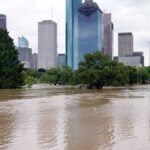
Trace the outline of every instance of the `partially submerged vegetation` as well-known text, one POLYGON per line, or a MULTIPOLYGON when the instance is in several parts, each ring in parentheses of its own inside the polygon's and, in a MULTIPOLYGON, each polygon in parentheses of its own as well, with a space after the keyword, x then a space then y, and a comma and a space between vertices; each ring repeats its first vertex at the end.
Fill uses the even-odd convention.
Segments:
POLYGON ((84 61, 80 62, 79 67, 77 70, 73 71, 70 67, 66 66, 65 66, 61 68, 52 68, 44 72, 39 72, 31 70, 26 70, 25 73, 25 77, 26 77, 25 81, 31 88, 32 84, 39 83, 45 83, 53 85, 71 85, 75 86, 77 85, 86 87, 92 89, 92 88, 101 89, 105 86, 121 86, 137 84, 148 84, 150 80, 150 67, 146 67, 136 68, 125 66, 121 63, 115 62, 117 61, 112 61, 109 57, 100 52, 96 52, 91 54, 86 54, 84 57, 84 61))

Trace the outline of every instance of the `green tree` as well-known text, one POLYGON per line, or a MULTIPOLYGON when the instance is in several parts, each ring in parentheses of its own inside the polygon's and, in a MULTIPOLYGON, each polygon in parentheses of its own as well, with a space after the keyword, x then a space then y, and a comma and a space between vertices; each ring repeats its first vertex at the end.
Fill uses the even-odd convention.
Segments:
POLYGON ((137 74, 138 82, 142 84, 144 84, 148 83, 149 79, 149 75, 148 70, 144 67, 140 67, 142 68, 137 68, 137 74))
POLYGON ((24 81, 24 77, 22 72, 23 70, 23 66, 18 59, 18 53, 16 49, 12 39, 9 36, 7 31, 1 29, 0 32, 0 88, 18 88, 23 85, 24 81))
POLYGON ((70 84, 71 80, 70 82, 73 72, 71 68, 67 66, 62 66, 64 67, 60 68, 60 79, 59 84, 62 85, 66 85, 70 84))
POLYGON ((65 66, 61 68, 52 68, 47 71, 42 75, 40 79, 41 81, 41 82, 57 85, 57 84, 61 85, 65 85, 70 84, 70 80, 72 76, 72 69, 67 66, 65 66))
POLYGON ((130 85, 137 84, 138 78, 137 69, 132 67, 128 67, 129 73, 129 83, 130 85))
POLYGON ((103 53, 97 51, 91 54, 86 54, 84 57, 84 61, 80 62, 79 65, 79 69, 75 72, 76 76, 76 78, 74 75, 74 79, 76 84, 80 84, 87 85, 88 88, 93 88, 102 89, 104 85, 105 86, 116 85, 116 86, 120 85, 124 85, 128 83, 129 80, 128 75, 127 67, 126 67, 122 64, 115 61, 112 61, 108 56, 103 54, 103 53))

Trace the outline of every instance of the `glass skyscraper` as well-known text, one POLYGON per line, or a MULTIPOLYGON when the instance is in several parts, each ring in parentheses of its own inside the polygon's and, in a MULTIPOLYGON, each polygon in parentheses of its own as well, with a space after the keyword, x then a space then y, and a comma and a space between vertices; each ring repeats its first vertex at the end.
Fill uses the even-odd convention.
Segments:
POLYGON ((18 37, 18 47, 24 47, 28 48, 29 47, 29 43, 27 39, 23 36, 22 37, 18 37))
POLYGON ((77 69, 78 67, 78 63, 83 60, 84 54, 89 53, 91 53, 98 50, 101 51, 103 50, 103 13, 100 9, 97 4, 92 1, 94 0, 86 0, 85 2, 81 4, 78 10, 78 17, 77 28, 77 32, 75 32, 75 46, 73 64, 73 69, 77 69))
POLYGON ((75 44, 74 46, 75 34, 76 30, 75 25, 77 23, 78 13, 78 9, 82 1, 83 0, 66 0, 66 55, 67 65, 71 67, 72 68, 73 68, 73 64, 74 56, 73 57, 74 48, 75 44))

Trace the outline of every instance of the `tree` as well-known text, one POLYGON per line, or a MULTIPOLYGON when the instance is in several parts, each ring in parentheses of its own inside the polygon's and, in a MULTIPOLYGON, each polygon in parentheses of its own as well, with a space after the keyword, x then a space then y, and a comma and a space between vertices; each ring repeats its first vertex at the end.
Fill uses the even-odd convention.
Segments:
POLYGON ((93 88, 102 89, 104 85, 105 86, 114 85, 118 86, 119 85, 123 85, 127 84, 129 80, 128 75, 127 67, 126 67, 122 64, 115 61, 113 61, 108 57, 110 56, 105 55, 102 53, 97 51, 91 54, 85 54, 84 59, 85 60, 81 62, 80 61, 78 70, 75 72, 76 76, 76 81, 75 83, 87 85, 88 88, 93 88))
POLYGON ((137 74, 138 82, 144 84, 146 84, 149 80, 149 74, 147 69, 143 67, 137 69, 137 74))
POLYGON ((12 39, 9 36, 7 31, 5 30, 0 29, 0 88, 18 88, 22 86, 24 82, 24 79, 22 71, 23 71, 23 66, 18 59, 18 53, 16 49, 12 39))
POLYGON ((40 79, 41 81, 42 82, 43 82, 56 85, 58 84, 61 85, 66 85, 70 83, 70 80, 72 76, 72 69, 67 66, 65 66, 61 68, 52 68, 47 71, 42 75, 40 79))
POLYGON ((130 85, 137 84, 138 77, 137 73, 137 69, 132 67, 128 67, 129 73, 129 83, 130 85))
POLYGON ((62 85, 66 85, 70 84, 70 81, 73 73, 71 68, 67 66, 62 66, 64 67, 60 68, 60 79, 59 84, 62 85))

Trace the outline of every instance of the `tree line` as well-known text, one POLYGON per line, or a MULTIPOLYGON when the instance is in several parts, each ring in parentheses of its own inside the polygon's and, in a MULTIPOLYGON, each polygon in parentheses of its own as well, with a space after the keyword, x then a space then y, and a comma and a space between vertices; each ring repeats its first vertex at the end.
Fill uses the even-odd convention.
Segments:
POLYGON ((111 60, 107 55, 105 55, 101 52, 97 52, 86 54, 83 61, 79 63, 79 68, 75 71, 70 68, 71 67, 65 66, 61 68, 52 68, 42 73, 31 70, 28 70, 26 75, 28 80, 26 83, 37 83, 37 82, 41 83, 45 83, 55 85, 77 85, 86 87, 90 89, 94 88, 98 89, 102 89, 105 86, 121 86, 139 84, 148 84, 150 80, 150 67, 132 68, 134 67, 125 66, 121 63, 119 63, 116 61, 111 60))
POLYGON ((83 86, 92 89, 92 88, 101 89, 105 86, 121 86, 137 84, 148 84, 150 80, 150 67, 132 68, 134 67, 125 66, 121 63, 112 60, 109 56, 105 55, 101 52, 97 51, 93 53, 85 54, 83 61, 79 63, 79 66, 77 70, 72 70, 69 66, 64 66, 60 68, 52 68, 46 71, 42 70, 36 71, 34 70, 24 69, 22 64, 18 59, 18 53, 16 49, 12 39, 6 30, 0 30, 0 89, 5 88, 19 88, 27 84, 29 87, 36 83, 44 83, 56 85, 71 85, 76 86, 74 85, 83 86))

